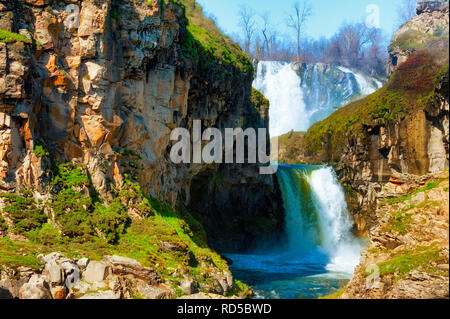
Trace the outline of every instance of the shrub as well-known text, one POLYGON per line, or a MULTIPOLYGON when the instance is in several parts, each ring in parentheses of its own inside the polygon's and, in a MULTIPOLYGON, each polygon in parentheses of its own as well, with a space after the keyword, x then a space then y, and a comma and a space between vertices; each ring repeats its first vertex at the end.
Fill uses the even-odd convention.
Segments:
POLYGON ((90 180, 83 171, 79 168, 75 168, 72 163, 65 163, 55 167, 56 175, 52 183, 53 185, 60 184, 65 188, 77 187, 84 186, 90 186, 90 180))
POLYGON ((31 240, 37 243, 48 246, 61 243, 63 239, 62 238, 61 234, 50 224, 48 223, 44 223, 41 228, 37 229, 34 230, 27 233, 27 237, 31 240))
POLYGON ((99 203, 95 207, 92 218, 92 222, 93 226, 100 230, 105 237, 109 243, 116 243, 119 237, 124 231, 126 227, 129 222, 129 220, 125 206, 121 202, 116 200, 108 206, 105 206, 99 203))
POLYGON ((90 223, 90 217, 89 210, 91 207, 92 201, 90 197, 86 197, 79 193, 71 189, 65 189, 51 199, 53 200, 48 205, 53 209, 56 220, 61 227, 63 235, 67 236, 71 238, 76 237, 86 237, 86 239, 93 234, 92 227, 90 223))
POLYGON ((6 206, 3 210, 9 217, 13 222, 13 231, 21 234, 35 229, 41 227, 41 225, 47 221, 47 217, 43 211, 35 205, 34 200, 28 192, 23 196, 15 194, 0 194, 0 198, 4 198, 6 206))
POLYGON ((39 157, 49 156, 50 155, 48 151, 44 148, 44 146, 40 144, 36 144, 33 151, 36 156, 39 157))

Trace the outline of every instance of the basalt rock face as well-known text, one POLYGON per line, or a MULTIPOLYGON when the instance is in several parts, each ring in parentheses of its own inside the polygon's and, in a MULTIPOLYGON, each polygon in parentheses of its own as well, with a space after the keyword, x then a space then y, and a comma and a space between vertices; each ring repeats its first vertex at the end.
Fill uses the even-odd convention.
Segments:
MULTIPOLYGON (((222 251, 233 252, 251 248, 257 245, 258 240, 277 240, 283 229, 284 219, 282 205, 276 198, 282 198, 277 180, 274 181, 272 175, 259 175, 259 167, 240 164, 227 165, 222 166, 218 171, 212 170, 206 170, 195 177, 195 181, 191 184, 193 197, 190 204, 189 209, 208 231, 210 240, 214 247, 222 251), (262 214, 258 212, 271 212, 268 214, 262 214), (277 196, 267 196, 273 193, 277 196)), ((259 91, 253 89, 251 100, 251 107, 247 108, 244 113, 245 122, 243 128, 252 128, 256 129, 268 127, 268 119, 269 103, 259 91)), ((266 138, 267 156, 270 152, 270 145, 268 134, 266 138)))
MULTIPOLYGON (((240 70, 233 65, 212 60, 207 64, 202 60, 186 54, 186 42, 189 37, 184 8, 172 2, 95 0, 77 1, 0 1, 1 28, 26 38, 19 41, 0 41, 0 190, 10 192, 25 188, 45 195, 52 176, 52 162, 83 165, 97 193, 103 198, 112 198, 111 188, 121 188, 125 180, 135 180, 149 196, 177 207, 190 205, 206 216, 205 220, 268 218, 276 225, 282 220, 282 205, 274 176, 260 176, 256 165, 234 166, 175 164, 169 158, 171 145, 170 136, 172 128, 181 127, 192 130, 193 120, 202 119, 202 127, 242 127, 247 114, 255 114, 256 105, 251 102, 252 70, 240 70), (215 194, 214 209, 204 207, 192 201, 211 193, 194 193, 206 186, 215 194), (231 200, 226 207, 219 204, 229 195, 240 194, 249 200, 245 203, 231 200), (217 175, 228 176, 227 182, 215 183, 210 179, 217 175)), ((241 238, 231 244, 226 244, 229 235, 242 230, 242 226, 227 228, 227 224, 208 222, 222 228, 216 237, 224 241, 221 247, 248 247, 241 238)), ((250 239, 262 232, 261 226, 247 232, 250 239)), ((256 111, 260 127, 266 127, 267 121, 256 111)), ((215 234, 212 227, 207 229, 210 234, 215 234)))

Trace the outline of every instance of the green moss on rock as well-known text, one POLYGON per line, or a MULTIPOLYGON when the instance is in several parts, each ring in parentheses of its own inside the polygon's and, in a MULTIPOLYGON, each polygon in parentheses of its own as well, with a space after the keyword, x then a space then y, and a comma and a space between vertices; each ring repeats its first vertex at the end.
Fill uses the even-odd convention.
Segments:
POLYGON ((31 41, 24 36, 20 34, 12 32, 2 29, 0 29, 0 42, 7 43, 22 42, 27 43, 31 43, 31 41))
POLYGON ((202 64, 208 64, 230 65, 239 70, 245 73, 253 73, 253 66, 248 57, 233 40, 222 33, 216 25, 214 21, 204 16, 202 7, 194 0, 180 0, 176 1, 171 1, 179 4, 184 8, 187 21, 187 33, 183 45, 183 52, 186 57, 195 59, 199 59, 202 64))

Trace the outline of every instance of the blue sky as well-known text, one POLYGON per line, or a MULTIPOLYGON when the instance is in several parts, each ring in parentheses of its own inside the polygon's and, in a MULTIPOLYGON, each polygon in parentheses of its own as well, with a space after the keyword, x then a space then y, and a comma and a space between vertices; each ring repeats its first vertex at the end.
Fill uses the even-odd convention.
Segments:
MULTIPOLYGON (((401 0, 309 0, 312 5, 314 14, 308 23, 306 32, 309 37, 318 38, 322 36, 330 37, 335 33, 343 22, 352 22, 364 20, 369 15, 366 11, 367 6, 373 4, 379 7, 380 26, 386 35, 391 37, 396 25, 397 8, 401 0)), ((197 0, 203 7, 206 13, 213 14, 217 19, 218 24, 227 34, 231 34, 235 32, 239 33, 240 29, 238 25, 238 12, 241 4, 245 4, 261 15, 266 11, 270 13, 272 24, 278 28, 283 34, 289 32, 285 27, 285 18, 286 14, 292 7, 295 0, 197 0)))

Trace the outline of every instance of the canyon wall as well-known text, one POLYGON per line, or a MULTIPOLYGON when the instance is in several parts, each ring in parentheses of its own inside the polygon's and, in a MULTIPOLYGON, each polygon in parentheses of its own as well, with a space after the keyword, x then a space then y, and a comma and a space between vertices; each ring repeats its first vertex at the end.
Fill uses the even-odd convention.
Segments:
POLYGON ((0 1, 0 26, 11 38, 0 43, 0 189, 6 193, 24 189, 43 194, 47 194, 54 164, 68 162, 83 167, 99 196, 106 200, 114 198, 114 188, 121 188, 127 180, 138 183, 146 194, 173 207, 189 207, 204 221, 212 243, 223 249, 249 248, 258 236, 270 230, 275 233, 282 225, 282 205, 275 176, 259 176, 258 165, 231 166, 188 164, 175 164, 170 161, 170 131, 178 126, 192 130, 193 120, 202 119, 202 127, 242 127, 251 115, 258 127, 268 127, 267 115, 251 99, 252 65, 238 47, 220 33, 213 23, 203 17, 200 6, 193 1, 126 1, 104 0, 69 1, 35 0, 0 1), (270 221, 257 223, 247 230, 246 220, 270 221), (201 31, 217 37, 204 39, 201 31), (211 30, 202 31, 207 25, 211 30))

